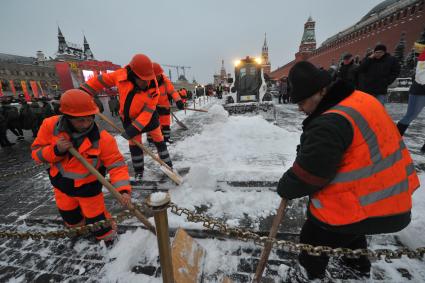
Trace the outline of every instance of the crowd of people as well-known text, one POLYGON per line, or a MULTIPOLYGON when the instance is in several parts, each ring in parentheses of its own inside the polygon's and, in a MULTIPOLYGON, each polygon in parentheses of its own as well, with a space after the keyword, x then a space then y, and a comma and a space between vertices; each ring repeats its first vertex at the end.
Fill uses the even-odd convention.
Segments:
POLYGON ((13 98, 9 96, 5 96, 1 97, 0 118, 0 143, 1 147, 8 147, 14 145, 15 143, 10 142, 7 136, 7 130, 9 130, 16 136, 16 140, 20 141, 24 140, 24 130, 28 130, 32 131, 32 136, 35 138, 38 132, 39 127, 44 119, 59 113, 58 110, 58 100, 49 101, 46 97, 38 98, 40 99, 34 98, 28 103, 22 93, 18 97, 18 104, 13 103, 13 98))

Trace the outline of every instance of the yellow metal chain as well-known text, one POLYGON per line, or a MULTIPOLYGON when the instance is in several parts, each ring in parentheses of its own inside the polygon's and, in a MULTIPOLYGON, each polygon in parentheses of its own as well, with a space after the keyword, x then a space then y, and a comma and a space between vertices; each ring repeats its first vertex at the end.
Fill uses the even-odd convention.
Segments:
POLYGON ((15 176, 22 175, 28 172, 41 169, 45 170, 45 169, 49 168, 49 166, 45 164, 36 164, 36 165, 23 169, 9 173, 4 174, 0 175, 0 179, 4 179, 11 176, 15 176))
POLYGON ((227 236, 237 238, 238 240, 247 241, 252 240, 256 244, 262 246, 269 242, 275 247, 290 252, 299 253, 304 252, 314 256, 328 255, 326 256, 344 256, 350 258, 358 258, 361 256, 367 256, 368 258, 381 259, 399 259, 404 255, 410 258, 422 258, 425 253, 425 247, 421 247, 414 250, 403 248, 395 250, 385 249, 372 250, 368 249, 356 249, 354 250, 346 248, 334 248, 327 246, 313 246, 308 244, 296 243, 291 241, 279 240, 265 236, 261 236, 251 230, 236 227, 232 227, 216 219, 193 212, 185 208, 180 208, 174 203, 170 203, 171 212, 180 216, 184 214, 188 221, 196 223, 201 223, 206 228, 210 230, 217 231, 227 236))
POLYGON ((102 228, 110 226, 112 222, 119 223, 125 220, 130 218, 134 215, 128 211, 124 211, 119 214, 108 219, 99 221, 95 223, 79 227, 70 228, 56 231, 42 232, 35 232, 27 231, 29 232, 6 231, 0 231, 0 238, 12 238, 27 239, 31 238, 36 240, 52 238, 60 238, 73 237, 90 233, 98 230, 102 228))

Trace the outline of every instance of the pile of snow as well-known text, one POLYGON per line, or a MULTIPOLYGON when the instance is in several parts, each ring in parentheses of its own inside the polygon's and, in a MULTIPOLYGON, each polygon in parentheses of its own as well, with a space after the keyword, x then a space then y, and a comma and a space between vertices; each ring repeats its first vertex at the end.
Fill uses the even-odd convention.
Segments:
POLYGON ((162 278, 156 278, 142 274, 138 274, 131 272, 132 267, 139 262, 143 262, 146 265, 157 265, 158 252, 157 239, 153 234, 145 230, 139 229, 135 231, 128 231, 124 234, 120 236, 119 240, 111 250, 105 250, 105 259, 108 263, 104 267, 101 273, 103 278, 102 281, 107 282, 153 282, 151 283, 162 282, 162 278))

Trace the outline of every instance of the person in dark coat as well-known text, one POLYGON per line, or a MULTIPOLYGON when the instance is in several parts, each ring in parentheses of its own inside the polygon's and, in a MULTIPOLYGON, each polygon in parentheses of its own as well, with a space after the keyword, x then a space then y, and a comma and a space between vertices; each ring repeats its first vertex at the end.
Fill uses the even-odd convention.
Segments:
POLYGON ((362 84, 358 88, 358 89, 374 96, 383 104, 385 104, 388 87, 397 77, 400 72, 400 66, 398 60, 387 52, 386 46, 382 44, 377 44, 373 53, 364 59, 358 68, 358 73, 363 74, 362 79, 362 84))
POLYGON ((17 140, 22 140, 24 139, 22 130, 19 119, 19 111, 17 107, 12 105, 11 104, 11 99, 12 98, 8 97, 6 99, 2 100, 2 112, 7 122, 7 127, 17 138, 17 140))
MULTIPOLYGON (((20 98, 19 102, 21 105, 19 112, 19 119, 21 128, 25 130, 32 130, 34 129, 35 117, 30 106, 24 98, 20 98)), ((33 136, 37 134, 33 132, 33 136)))
POLYGON ((93 98, 95 102, 99 109, 99 112, 102 113, 104 112, 104 109, 103 104, 99 98, 98 95, 94 95, 94 97, 93 98))
MULTIPOLYGON (((406 113, 401 120, 397 123, 397 127, 401 135, 403 135, 413 120, 417 118, 425 106, 425 29, 420 39, 416 41, 414 45, 415 53, 415 58, 417 62, 416 67, 415 73, 412 79, 412 84, 409 90, 409 96, 408 105, 406 113)), ((420 150, 425 153, 425 142, 420 150)))
POLYGON ((111 95, 108 101, 108 104, 110 112, 112 116, 116 116, 118 117, 119 106, 119 102, 116 96, 114 94, 112 97, 111 95))
POLYGON ((7 135, 7 120, 5 116, 3 114, 1 110, 0 113, 0 146, 3 147, 8 147, 14 145, 14 143, 12 143, 8 140, 7 135))
POLYGON ((32 127, 33 137, 35 138, 41 125, 44 118, 43 115, 43 110, 40 106, 36 98, 31 101, 31 103, 30 107, 33 114, 33 122, 32 127))
POLYGON ((42 114, 43 120, 50 117, 54 116, 55 114, 52 108, 52 107, 48 101, 47 98, 43 97, 41 100, 42 106, 42 114))
POLYGON ((359 66, 355 64, 352 54, 348 53, 343 56, 343 59, 342 64, 340 67, 337 74, 337 78, 338 78, 345 81, 355 87, 357 84, 357 68, 359 66))
POLYGON ((60 95, 55 95, 53 101, 52 99, 51 104, 53 108, 53 110, 55 115, 61 115, 61 112, 59 111, 60 105, 60 95))
MULTIPOLYGON (((330 74, 325 70, 320 70, 309 62, 303 61, 295 64, 289 72, 288 80, 291 87, 291 99, 307 117, 303 122, 303 130, 294 163, 283 175, 277 187, 277 192, 283 199, 293 199, 309 196, 307 219, 301 230, 300 243, 338 248, 362 249, 367 247, 366 235, 400 231, 410 223, 411 195, 420 185, 411 158, 391 118, 380 103, 370 95, 355 90, 353 86, 342 80, 332 82, 330 74), (393 190, 389 193, 388 188, 397 187, 400 180, 408 187, 399 190, 393 190), (393 158, 394 152, 401 155, 401 161, 393 158)), ((299 262, 305 268, 310 279, 324 277, 329 258, 324 254, 320 256, 311 256, 303 251, 299 256, 299 262)), ((355 259, 342 257, 341 264, 348 267, 361 277, 370 277, 371 263, 366 256, 355 259)))
POLYGON ((288 103, 289 98, 288 97, 288 88, 287 79, 288 78, 284 77, 280 80, 279 91, 279 95, 278 102, 280 105, 283 101, 284 104, 288 103))

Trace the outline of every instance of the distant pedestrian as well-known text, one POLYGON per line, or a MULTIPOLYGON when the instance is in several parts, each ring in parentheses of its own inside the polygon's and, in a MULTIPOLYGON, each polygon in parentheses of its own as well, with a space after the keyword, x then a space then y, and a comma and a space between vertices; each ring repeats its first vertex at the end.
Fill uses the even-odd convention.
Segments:
POLYGON ((99 98, 99 97, 96 93, 93 98, 95 102, 99 109, 99 112, 102 113, 104 112, 104 108, 103 104, 99 98))
POLYGON ((47 118, 55 115, 55 114, 52 107, 45 96, 41 99, 42 107, 42 114, 43 120, 47 118))
POLYGON ((352 54, 348 53, 343 56, 343 60, 336 77, 350 84, 354 87, 357 85, 357 69, 358 65, 355 64, 352 54))
MULTIPOLYGON (((20 97, 20 98, 19 102, 21 106, 19 112, 19 123, 22 130, 32 130, 33 132, 33 137, 37 133, 33 131, 34 129, 33 125, 35 120, 34 115, 29 104, 27 102, 24 97, 20 97)), ((23 137, 23 135, 21 139, 25 138, 23 137)), ((18 136, 18 140, 20 139, 18 136)))
POLYGON ((22 140, 24 139, 22 130, 19 119, 19 112, 17 107, 12 105, 11 104, 11 97, 8 97, 2 101, 2 111, 5 118, 7 122, 7 127, 17 138, 17 140, 22 140))
POLYGON ((14 145, 14 143, 12 143, 8 140, 7 135, 7 120, 5 116, 3 114, 1 110, 0 112, 0 145, 3 149, 3 147, 8 147, 14 145))
POLYGON ((119 112, 118 114, 119 108, 119 102, 116 96, 117 95, 113 95, 109 97, 108 103, 109 109, 112 116, 117 116, 118 118, 119 112))
MULTIPOLYGON (((412 121, 417 118, 420 113, 425 105, 425 30, 420 39, 416 41, 414 46, 415 50, 415 54, 417 59, 416 70, 413 78, 413 82, 409 90, 409 97, 407 111, 403 118, 398 122, 397 127, 401 135, 403 135, 409 126, 412 121)), ((425 142, 421 149, 422 152, 425 152, 425 142)))
POLYGON ((359 90, 363 91, 374 96, 383 104, 385 104, 388 87, 397 77, 400 72, 400 66, 396 58, 387 53, 386 45, 378 44, 374 49, 373 53, 364 59, 358 68, 359 73, 363 74, 362 80, 363 80, 361 85, 359 85, 359 90))
POLYGON ((37 100, 38 99, 32 99, 30 107, 33 115, 33 122, 32 127, 33 137, 35 138, 41 125, 44 118, 43 115, 43 110, 40 106, 37 100))

